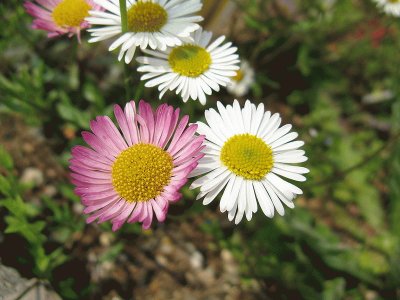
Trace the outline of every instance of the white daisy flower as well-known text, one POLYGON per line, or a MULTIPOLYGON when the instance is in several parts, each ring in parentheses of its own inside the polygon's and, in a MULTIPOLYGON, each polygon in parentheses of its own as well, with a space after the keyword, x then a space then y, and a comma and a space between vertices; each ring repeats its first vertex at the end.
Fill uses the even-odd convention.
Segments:
POLYGON ((227 87, 228 92, 232 94, 237 97, 241 97, 247 94, 251 86, 254 82, 255 73, 254 70, 247 61, 242 61, 240 68, 237 72, 235 76, 231 78, 231 82, 227 87))
POLYGON ((309 173, 308 169, 290 164, 300 163, 307 160, 304 150, 297 150, 304 145, 304 141, 294 141, 299 135, 295 132, 290 132, 292 125, 285 125, 280 127, 281 119, 278 113, 265 112, 263 103, 256 106, 247 100, 242 110, 235 99, 233 106, 229 105, 225 107, 217 101, 218 111, 210 109, 205 112, 207 124, 198 121, 198 133, 206 136, 206 148, 202 151, 206 154, 199 162, 198 167, 191 173, 191 177, 204 175, 193 182, 191 189, 200 187, 200 192, 196 199, 204 198, 203 204, 206 205, 213 201, 220 192, 224 189, 220 202, 220 212, 228 211, 228 219, 238 224, 245 213, 247 220, 251 220, 252 216, 257 210, 257 201, 266 217, 273 218, 275 209, 280 215, 284 215, 283 203, 290 208, 294 207, 293 200, 295 196, 302 193, 301 189, 281 177, 297 181, 305 181, 306 179, 302 174, 309 173))
POLYGON ((141 77, 141 80, 150 80, 146 82, 145 87, 152 87, 157 86, 160 93, 160 100, 167 90, 176 90, 176 94, 180 94, 185 102, 190 98, 194 100, 198 99, 204 105, 206 102, 206 95, 211 95, 213 90, 218 92, 221 86, 226 86, 239 68, 239 57, 236 53, 238 48, 232 46, 231 41, 222 45, 225 39, 225 35, 220 37, 210 44, 213 33, 200 29, 191 34, 193 41, 187 40, 185 44, 174 48, 169 48, 164 52, 144 50, 145 53, 152 56, 146 57, 138 57, 137 61, 144 65, 139 67, 137 71, 148 73, 141 77))
POLYGON ((148 48, 164 50, 169 46, 182 45, 182 38, 188 38, 192 32, 201 27, 196 23, 203 20, 202 16, 193 15, 202 8, 202 4, 200 0, 127 0, 127 32, 122 32, 120 7, 119 0, 94 0, 94 2, 103 7, 106 11, 90 10, 90 16, 85 19, 92 25, 101 25, 101 27, 88 29, 92 36, 89 42, 96 42, 104 40, 120 35, 109 47, 109 52, 121 47, 118 59, 121 60, 125 54, 125 62, 129 63, 133 58, 136 48, 140 46, 142 50, 148 48))
POLYGON ((377 5, 383 9, 385 13, 391 15, 400 17, 400 0, 374 0, 377 4, 377 5))

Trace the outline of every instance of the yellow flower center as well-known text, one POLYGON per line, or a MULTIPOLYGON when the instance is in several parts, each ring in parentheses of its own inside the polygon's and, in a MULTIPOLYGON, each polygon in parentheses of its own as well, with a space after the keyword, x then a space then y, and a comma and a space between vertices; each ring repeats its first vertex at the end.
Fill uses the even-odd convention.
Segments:
POLYGON ((52 17, 55 23, 60 27, 79 27, 86 17, 89 16, 89 11, 92 7, 84 0, 63 0, 55 7, 52 13, 52 17))
POLYGON ((137 3, 131 6, 127 12, 127 17, 128 29, 132 32, 157 32, 167 23, 168 17, 167 11, 163 7, 157 3, 149 2, 138 1, 137 3))
POLYGON ((171 155, 162 149, 152 144, 136 144, 121 152, 115 161, 112 167, 112 183, 116 192, 128 202, 140 202, 147 201, 156 197, 162 192, 164 187, 169 184, 172 175, 173 163, 171 155))
POLYGON ((400 0, 387 0, 391 3, 400 3, 400 0))
POLYGON ((233 77, 232 78, 233 81, 240 82, 244 77, 244 72, 240 70, 239 70, 235 73, 237 74, 233 77))
POLYGON ((249 180, 259 180, 263 179, 265 175, 271 171, 274 162, 272 149, 262 139, 250 134, 238 134, 228 139, 223 146, 221 151, 220 158, 223 164, 231 171, 235 174, 249 180))
POLYGON ((212 62, 210 54, 203 48, 196 45, 187 44, 185 45, 179 46, 173 49, 169 55, 168 62, 174 72, 187 77, 197 77, 204 73, 204 72, 208 70, 212 62))

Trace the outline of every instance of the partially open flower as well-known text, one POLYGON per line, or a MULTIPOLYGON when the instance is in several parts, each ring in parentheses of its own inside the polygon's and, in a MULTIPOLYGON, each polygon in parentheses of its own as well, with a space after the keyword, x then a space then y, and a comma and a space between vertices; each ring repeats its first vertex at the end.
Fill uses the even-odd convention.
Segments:
POLYGON ((80 31, 89 27, 91 27, 85 19, 89 14, 89 10, 103 10, 100 6, 95 4, 93 0, 34 0, 32 1, 26 1, 24 5, 28 13, 35 18, 32 25, 32 28, 48 31, 48 37, 53 37, 66 34, 70 37, 76 34, 80 42, 80 31))
POLYGON ((239 69, 234 77, 232 77, 231 83, 227 85, 227 88, 228 92, 237 97, 241 97, 247 94, 250 88, 254 82, 255 73, 254 70, 247 61, 242 61, 242 62, 239 69))
POLYGON ((75 192, 81 197, 82 203, 86 206, 84 213, 91 214, 87 220, 88 224, 98 219, 98 223, 111 220, 114 231, 120 228, 124 223, 141 222, 144 229, 148 229, 152 222, 154 212, 158 221, 162 222, 165 220, 170 202, 177 202, 181 197, 180 189, 187 182, 189 173, 196 167, 202 154, 204 136, 194 136, 198 125, 187 126, 189 117, 185 116, 179 121, 179 109, 174 110, 170 105, 163 104, 154 112, 149 104, 143 101, 139 102, 139 112, 136 111, 135 103, 132 101, 125 106, 124 112, 117 104, 114 111, 121 133, 109 117, 101 116, 92 121, 90 125, 93 133, 87 132, 82 133, 84 139, 92 149, 78 145, 72 149, 72 157, 70 166, 72 181, 76 186, 75 192))

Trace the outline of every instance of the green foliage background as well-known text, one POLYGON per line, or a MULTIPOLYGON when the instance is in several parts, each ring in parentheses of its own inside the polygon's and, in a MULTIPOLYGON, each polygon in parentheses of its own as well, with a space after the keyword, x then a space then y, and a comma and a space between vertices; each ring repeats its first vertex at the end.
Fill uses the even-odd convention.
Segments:
MULTIPOLYGON (((214 216, 202 225, 202 230, 218 239, 219 247, 230 249, 240 264, 244 284, 251 279, 257 279, 273 299, 366 299, 400 299, 400 141, 400 87, 400 19, 383 15, 372 1, 340 0, 302 0, 290 8, 272 0, 236 0, 240 12, 235 15, 238 24, 232 25, 230 39, 238 46, 242 59, 247 58, 256 70, 256 81, 247 97, 256 102, 264 102, 270 110, 279 111, 286 122, 293 123, 301 138, 306 142, 307 166, 311 171, 306 182, 301 185, 305 195, 296 200, 297 207, 283 216, 269 220, 259 212, 253 221, 227 228, 220 226, 221 218, 214 216)), ((58 157, 59 164, 66 168, 70 147, 84 143, 78 135, 67 138, 65 131, 78 132, 88 128, 90 120, 97 115, 112 115, 112 105, 126 103, 122 65, 117 63, 115 53, 108 53, 106 44, 89 45, 85 40, 80 46, 73 38, 46 39, 44 33, 28 28, 31 20, 18 0, 1 2, 0 13, 4 19, 0 33, 0 114, 19 114, 28 125, 42 129, 58 157)), ((73 215, 71 208, 77 199, 67 181, 59 186, 64 202, 43 197, 41 206, 34 205, 23 196, 30 187, 19 185, 11 156, 0 147, 0 215, 4 217, 4 233, 20 235, 26 242, 30 256, 20 258, 23 263, 32 265, 33 275, 50 281, 64 299, 78 299, 90 291, 77 290, 71 278, 54 282, 53 270, 68 260, 69 250, 63 246, 72 235, 85 227, 84 217, 73 215), (47 234, 53 231, 57 232, 58 241, 47 234), (57 245, 49 250, 48 243, 57 245)), ((159 103, 156 89, 144 89, 133 63, 131 69, 132 94, 134 99, 145 99, 155 104, 159 103)), ((193 101, 185 104, 171 92, 162 100, 182 108, 183 113, 190 115, 192 121, 203 118, 204 107, 193 101)), ((118 234, 122 238, 104 259, 111 259, 123 249, 124 235, 136 236, 141 234, 138 226, 125 226, 118 234)), ((215 101, 231 102, 233 97, 223 92, 208 99, 206 108, 215 106, 215 101)), ((182 218, 166 222, 190 221, 191 216, 205 211, 197 202, 182 218)), ((195 192, 186 190, 184 203, 194 201, 195 192)), ((105 224, 103 230, 111 230, 105 224)), ((219 210, 214 206, 205 208, 219 210)))

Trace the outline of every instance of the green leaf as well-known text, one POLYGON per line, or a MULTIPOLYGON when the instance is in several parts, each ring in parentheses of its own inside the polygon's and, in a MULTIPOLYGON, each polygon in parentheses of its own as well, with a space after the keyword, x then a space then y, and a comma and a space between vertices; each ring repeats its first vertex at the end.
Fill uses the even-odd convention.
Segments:
POLYGON ((121 241, 120 243, 115 244, 99 257, 99 262, 112 261, 114 261, 116 258, 122 251, 124 247, 124 245, 121 241))
POLYGON ((0 206, 4 206, 9 212, 11 214, 19 218, 34 217, 38 215, 39 211, 35 206, 29 203, 24 202, 21 198, 22 197, 18 196, 14 198, 7 198, 0 202, 0 206))
POLYGON ((324 284, 323 297, 322 295, 323 300, 336 300, 343 299, 345 295, 345 280, 342 278, 336 278, 336 279, 325 281, 324 284))
POLYGON ((8 197, 10 197, 12 192, 11 185, 9 181, 8 181, 6 177, 5 177, 0 174, 0 193, 8 197))
POLYGON ((104 109, 105 105, 104 97, 96 85, 92 83, 85 83, 83 87, 83 91, 85 99, 94 104, 95 104, 96 108, 97 111, 101 111, 104 109))
POLYGON ((50 259, 45 253, 45 252, 44 248, 39 246, 40 247, 32 247, 31 251, 35 261, 35 268, 38 276, 41 277, 46 277, 46 276, 48 272, 50 263, 50 259))
POLYGON ((80 110, 71 104, 59 103, 57 106, 57 110, 60 116, 66 121, 72 122, 74 124, 82 128, 88 128, 90 119, 90 116, 88 112, 80 110))
POLYGON ((4 167, 6 170, 11 171, 13 168, 13 162, 12 158, 9 154, 4 148, 4 147, 0 145, 0 167, 4 167))
POLYGON ((63 253, 63 248, 61 247, 59 248, 58 248, 48 255, 49 259, 51 263, 51 269, 53 269, 62 264, 68 260, 68 256, 63 253))
POLYGON ((389 190, 390 208, 389 212, 390 216, 390 220, 393 231, 399 233, 400 231, 400 203, 399 198, 400 200, 400 142, 398 142, 391 156, 390 165, 389 190))
POLYGON ((73 201, 74 202, 78 203, 80 202, 80 198, 74 193, 73 188, 71 185, 64 184, 60 186, 60 191, 63 196, 68 199, 73 201))
POLYGON ((310 54, 310 48, 309 50, 308 46, 302 46, 299 51, 297 61, 297 65, 302 74, 306 76, 310 75, 311 71, 311 63, 312 65, 310 54))

